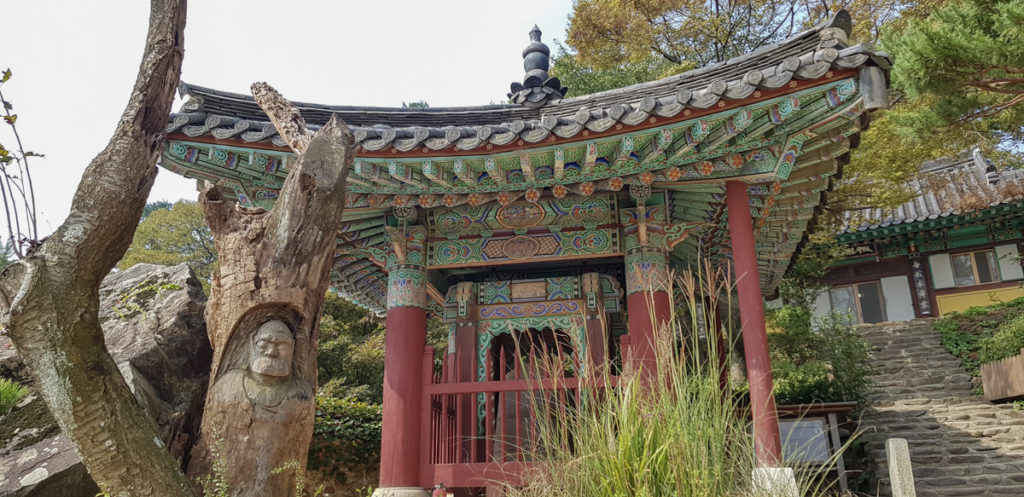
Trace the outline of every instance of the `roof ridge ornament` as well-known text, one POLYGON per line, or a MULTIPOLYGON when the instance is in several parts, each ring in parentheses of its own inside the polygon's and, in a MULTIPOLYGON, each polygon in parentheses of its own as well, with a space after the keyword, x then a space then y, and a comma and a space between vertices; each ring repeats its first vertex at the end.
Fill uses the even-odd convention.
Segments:
POLYGON ((558 78, 548 76, 550 50, 541 40, 541 31, 535 24, 529 33, 531 42, 524 48, 523 53, 525 75, 522 83, 516 82, 511 83, 511 91, 508 96, 512 103, 520 104, 530 108, 539 108, 551 101, 557 101, 566 95, 567 88, 562 86, 558 78))

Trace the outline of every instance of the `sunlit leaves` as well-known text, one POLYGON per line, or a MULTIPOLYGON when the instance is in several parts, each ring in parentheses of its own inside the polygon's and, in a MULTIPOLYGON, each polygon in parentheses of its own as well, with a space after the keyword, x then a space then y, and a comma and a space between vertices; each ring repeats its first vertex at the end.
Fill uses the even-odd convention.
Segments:
POLYGON ((626 62, 610 69, 597 69, 580 63, 577 56, 571 53, 559 43, 553 59, 551 75, 559 78, 562 84, 569 89, 569 96, 584 95, 667 77, 692 68, 692 64, 676 64, 659 57, 652 56, 636 61, 626 62))
POLYGON ((196 202, 180 201, 167 208, 159 208, 155 210, 139 224, 131 245, 117 267, 125 269, 139 263, 170 265, 186 263, 193 269, 205 289, 209 288, 211 275, 217 266, 217 256, 210 231, 205 224, 201 210, 196 202))

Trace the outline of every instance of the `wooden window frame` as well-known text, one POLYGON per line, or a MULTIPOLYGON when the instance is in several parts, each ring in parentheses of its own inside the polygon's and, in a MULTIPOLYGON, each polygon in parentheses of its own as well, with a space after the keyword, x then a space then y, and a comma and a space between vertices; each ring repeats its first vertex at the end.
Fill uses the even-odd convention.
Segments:
POLYGON ((954 288, 968 288, 977 286, 1003 282, 999 260, 995 252, 994 246, 989 248, 981 249, 952 253, 947 254, 950 260, 950 269, 953 274, 954 288), (961 255, 969 255, 971 258, 971 267, 973 275, 974 283, 965 285, 960 285, 956 284, 956 276, 953 258, 961 255), (993 274, 994 280, 986 282, 981 282, 978 270, 978 262, 975 254, 989 252, 992 258, 995 262, 995 271, 993 274))

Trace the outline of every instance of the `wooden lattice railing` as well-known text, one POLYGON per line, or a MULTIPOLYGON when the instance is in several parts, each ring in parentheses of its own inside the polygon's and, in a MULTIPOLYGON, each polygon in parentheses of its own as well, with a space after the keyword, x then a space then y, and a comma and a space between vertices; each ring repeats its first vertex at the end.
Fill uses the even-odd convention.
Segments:
POLYGON ((565 410, 574 408, 581 397, 581 388, 586 392, 617 385, 618 377, 603 377, 598 380, 560 375, 552 377, 530 377, 522 371, 522 363, 516 358, 508 359, 499 351, 497 364, 511 364, 511 368, 494 368, 495 361, 488 356, 484 378, 498 377, 489 381, 449 381, 451 368, 444 362, 439 372, 434 370, 433 348, 428 347, 424 352, 422 370, 424 379, 422 409, 425 414, 422 427, 420 484, 428 488, 436 483, 442 483, 449 488, 464 487, 484 487, 499 481, 517 486, 530 464, 535 464, 538 452, 538 416, 546 415, 556 419, 563 419, 565 410))

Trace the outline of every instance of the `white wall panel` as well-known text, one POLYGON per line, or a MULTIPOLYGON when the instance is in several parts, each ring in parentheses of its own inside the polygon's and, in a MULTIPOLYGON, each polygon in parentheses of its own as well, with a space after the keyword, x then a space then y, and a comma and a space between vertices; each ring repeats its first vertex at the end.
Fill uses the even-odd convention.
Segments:
POLYGON ((944 253, 929 256, 929 266, 932 276, 933 288, 938 289, 951 288, 955 286, 949 255, 944 253))
POLYGON ((887 320, 892 321, 904 321, 916 318, 914 311, 913 298, 907 276, 895 276, 893 277, 887 277, 880 280, 885 303, 887 320))
POLYGON ((1019 255, 1016 244, 1009 244, 994 247, 996 257, 998 260, 1001 277, 1004 281, 1015 280, 1024 278, 1024 270, 1018 257, 1019 255))

